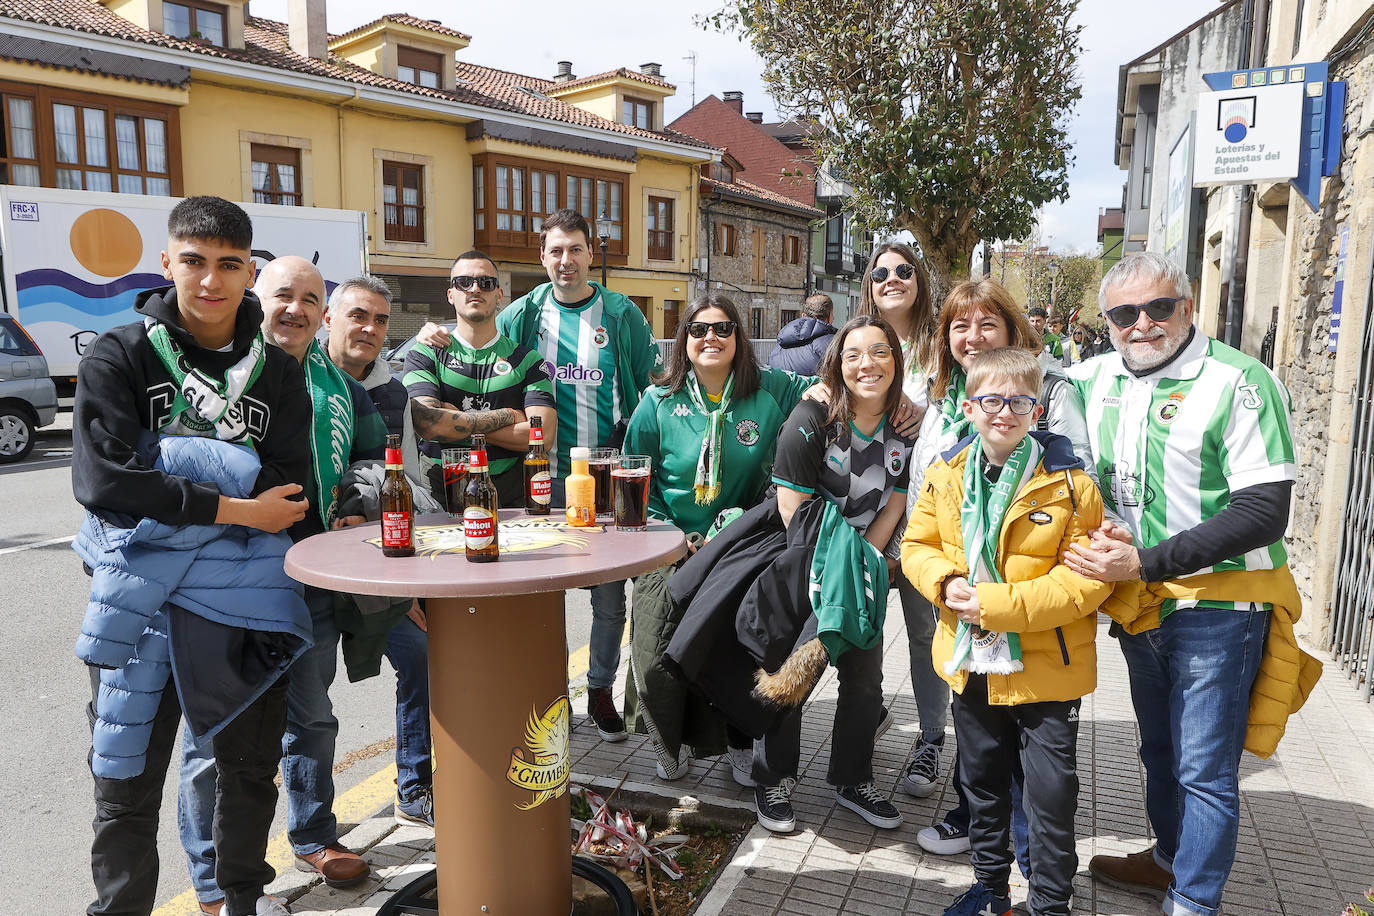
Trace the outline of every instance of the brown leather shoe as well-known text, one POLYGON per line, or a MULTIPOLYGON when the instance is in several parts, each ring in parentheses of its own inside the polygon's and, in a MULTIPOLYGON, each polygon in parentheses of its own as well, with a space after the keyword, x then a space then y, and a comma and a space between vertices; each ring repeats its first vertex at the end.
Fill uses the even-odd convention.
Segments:
POLYGON ((336 842, 315 853, 307 855, 296 855, 296 868, 301 871, 320 874, 328 886, 335 888, 345 888, 354 886, 362 882, 369 875, 370 867, 363 858, 336 842))
POLYGON ((1094 855, 1089 864, 1090 874, 1095 878, 1111 885, 1125 889, 1150 893, 1164 893, 1172 883, 1172 872, 1160 866, 1154 858, 1154 847, 1125 856, 1094 855))
POLYGON ((201 912, 210 916, 220 916, 225 902, 223 898, 209 902, 204 902, 198 901, 198 905, 201 912))

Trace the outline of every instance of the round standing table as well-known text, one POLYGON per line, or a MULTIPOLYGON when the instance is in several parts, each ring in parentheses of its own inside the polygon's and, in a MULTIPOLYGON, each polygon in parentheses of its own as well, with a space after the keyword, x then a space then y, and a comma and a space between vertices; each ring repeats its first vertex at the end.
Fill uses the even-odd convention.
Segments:
POLYGON ((489 563, 468 562, 462 552, 461 521, 441 514, 417 517, 415 557, 384 558, 377 523, 318 534, 293 546, 286 555, 285 572, 305 584, 347 593, 426 598, 431 714, 435 757, 434 800, 439 907, 444 914, 560 914, 571 910, 569 795, 571 709, 568 696, 564 590, 625 579, 676 561, 686 554, 685 539, 677 527, 652 521, 644 532, 568 527, 556 508, 553 516, 531 517, 518 510, 500 511, 500 560, 489 563))

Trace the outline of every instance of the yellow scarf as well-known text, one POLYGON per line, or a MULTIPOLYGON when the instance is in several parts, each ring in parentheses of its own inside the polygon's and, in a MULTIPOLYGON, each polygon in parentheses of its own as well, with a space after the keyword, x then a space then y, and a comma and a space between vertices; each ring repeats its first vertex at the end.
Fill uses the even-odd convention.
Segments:
POLYGON ((1244 749, 1264 759, 1274 753, 1285 731, 1287 718, 1301 708, 1321 674, 1322 664, 1299 647, 1293 627, 1301 615, 1301 601, 1290 569, 1286 566, 1273 570, 1216 572, 1174 580, 1146 583, 1120 583, 1101 609, 1122 622, 1127 633, 1135 634, 1159 627, 1161 606, 1165 599, 1230 602, 1262 600, 1272 605, 1272 615, 1261 664, 1251 692, 1244 749), (1133 602, 1131 584, 1137 586, 1133 602))

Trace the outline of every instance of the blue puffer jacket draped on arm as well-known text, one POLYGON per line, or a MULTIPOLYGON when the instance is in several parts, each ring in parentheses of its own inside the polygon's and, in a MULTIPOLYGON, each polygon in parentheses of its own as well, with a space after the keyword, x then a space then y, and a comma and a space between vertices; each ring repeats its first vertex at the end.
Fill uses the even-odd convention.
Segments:
MULTIPOLYGON (((285 574, 283 564, 290 537, 232 525, 166 525, 150 519, 88 512, 73 547, 92 573, 91 595, 76 648, 78 658, 102 669, 92 739, 92 772, 105 778, 127 778, 141 774, 154 716, 169 678, 173 678, 185 716, 198 743, 208 740, 265 691, 312 642, 310 617, 300 585, 285 574)), ((206 438, 149 435, 141 444, 140 457, 166 474, 215 483, 224 496, 249 497, 261 465, 252 449, 206 438)))

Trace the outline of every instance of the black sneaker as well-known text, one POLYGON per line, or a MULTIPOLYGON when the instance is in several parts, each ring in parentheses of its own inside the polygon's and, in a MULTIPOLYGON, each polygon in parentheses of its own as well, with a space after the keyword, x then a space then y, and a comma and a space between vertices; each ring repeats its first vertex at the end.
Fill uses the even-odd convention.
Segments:
POLYGON ((836 792, 836 798, 839 804, 855 812, 873 826, 886 829, 896 828, 902 824, 903 820, 902 816, 892 803, 877 789, 872 781, 861 785, 838 788, 836 792))
POLYGON ((624 721, 616 709, 610 688, 588 687, 588 714, 593 720, 601 739, 608 742, 620 742, 626 740, 627 735, 624 721))
POLYGON ((794 809, 789 801, 797 781, 791 778, 784 778, 780 784, 773 786, 754 786, 754 794, 758 823, 774 833, 787 833, 793 831, 796 826, 794 809))
POLYGON ((967 829, 954 826, 942 820, 921 830, 917 834, 917 844, 925 851, 939 855, 954 855, 969 852, 970 842, 967 829))
POLYGON ((425 788, 419 791, 410 800, 402 800, 398 795, 394 807, 394 821, 401 826, 418 826, 434 829, 433 804, 432 789, 425 788))
POLYGON ((920 798, 930 796, 938 787, 940 764, 940 753, 943 746, 943 737, 936 742, 927 742, 923 737, 918 740, 907 764, 901 782, 902 789, 908 794, 920 798))

